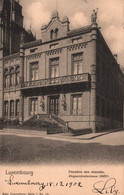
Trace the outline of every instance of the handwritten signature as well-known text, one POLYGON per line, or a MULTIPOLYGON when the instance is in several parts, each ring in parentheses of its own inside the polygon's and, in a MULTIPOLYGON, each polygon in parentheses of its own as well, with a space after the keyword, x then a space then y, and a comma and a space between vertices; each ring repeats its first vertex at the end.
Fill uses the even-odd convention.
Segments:
POLYGON ((118 195, 116 194, 120 193, 118 189, 116 189, 116 179, 115 178, 111 178, 109 179, 105 182, 101 181, 96 182, 93 186, 93 190, 91 190, 95 193, 102 194, 107 194, 118 195))

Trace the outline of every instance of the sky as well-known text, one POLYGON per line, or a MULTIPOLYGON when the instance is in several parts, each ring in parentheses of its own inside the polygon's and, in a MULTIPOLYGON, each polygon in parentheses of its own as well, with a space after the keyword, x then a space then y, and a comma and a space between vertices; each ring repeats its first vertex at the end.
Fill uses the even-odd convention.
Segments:
POLYGON ((33 32, 37 34, 37 39, 41 39, 41 27, 45 22, 47 25, 51 18, 52 12, 57 9, 59 13, 60 21, 64 16, 68 16, 70 23, 70 29, 72 29, 85 26, 91 24, 91 16, 93 9, 97 9, 98 7, 97 22, 106 41, 113 54, 118 54, 118 63, 122 66, 124 67, 124 0, 20 0, 20 3, 23 7, 24 25, 26 29, 29 29, 31 23, 31 28, 33 32))

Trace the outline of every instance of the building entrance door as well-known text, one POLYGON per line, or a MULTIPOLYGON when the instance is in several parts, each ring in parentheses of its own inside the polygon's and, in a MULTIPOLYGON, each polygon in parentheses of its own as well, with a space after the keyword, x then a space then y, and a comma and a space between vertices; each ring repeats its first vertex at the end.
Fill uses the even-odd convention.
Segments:
POLYGON ((52 114, 58 115, 59 113, 59 96, 57 95, 58 96, 53 96, 49 97, 49 113, 52 114))

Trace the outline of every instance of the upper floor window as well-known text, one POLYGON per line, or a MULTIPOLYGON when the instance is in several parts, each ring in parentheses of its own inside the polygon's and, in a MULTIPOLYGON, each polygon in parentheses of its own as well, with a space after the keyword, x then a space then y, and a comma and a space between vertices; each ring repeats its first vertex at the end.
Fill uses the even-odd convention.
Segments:
POLYGON ((55 59, 51 59, 50 62, 50 77, 52 78, 60 76, 59 75, 59 58, 53 58, 55 59))
POLYGON ((50 32, 50 39, 53 39, 54 31, 52 29, 50 32))
POLYGON ((55 31, 55 38, 59 37, 58 36, 58 28, 56 28, 55 31))
POLYGON ((16 85, 18 85, 20 81, 20 69, 19 65, 16 69, 16 85))
POLYGON ((11 68, 10 71, 10 86, 11 86, 15 85, 15 77, 14 68, 11 68))
POLYGON ((57 27, 54 31, 53 28, 50 32, 50 39, 56 39, 58 36, 58 29, 57 27))
POLYGON ((73 67, 72 68, 72 72, 74 75, 77 74, 81 74, 83 70, 83 53, 76 53, 78 54, 73 54, 72 57, 72 63, 73 67))
POLYGON ((6 69, 5 72, 5 78, 4 83, 5 87, 8 87, 10 84, 10 76, 8 72, 8 69, 6 69))
POLYGON ((30 70, 30 77, 31 81, 38 80, 38 62, 33 62, 35 63, 31 63, 30 70))
POLYGON ((82 96, 80 95, 72 95, 72 114, 76 115, 81 114, 82 108, 82 96))

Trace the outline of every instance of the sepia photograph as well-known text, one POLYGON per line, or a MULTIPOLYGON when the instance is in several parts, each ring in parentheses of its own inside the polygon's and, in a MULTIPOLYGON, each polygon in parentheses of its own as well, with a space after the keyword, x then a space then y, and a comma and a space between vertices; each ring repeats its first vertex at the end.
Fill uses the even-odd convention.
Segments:
POLYGON ((124 108, 123 104, 124 94, 124 0, 50 0, 0 0, 0 164, 1 184, 0 195, 80 195, 84 194, 89 195, 97 194, 124 195, 124 108))

